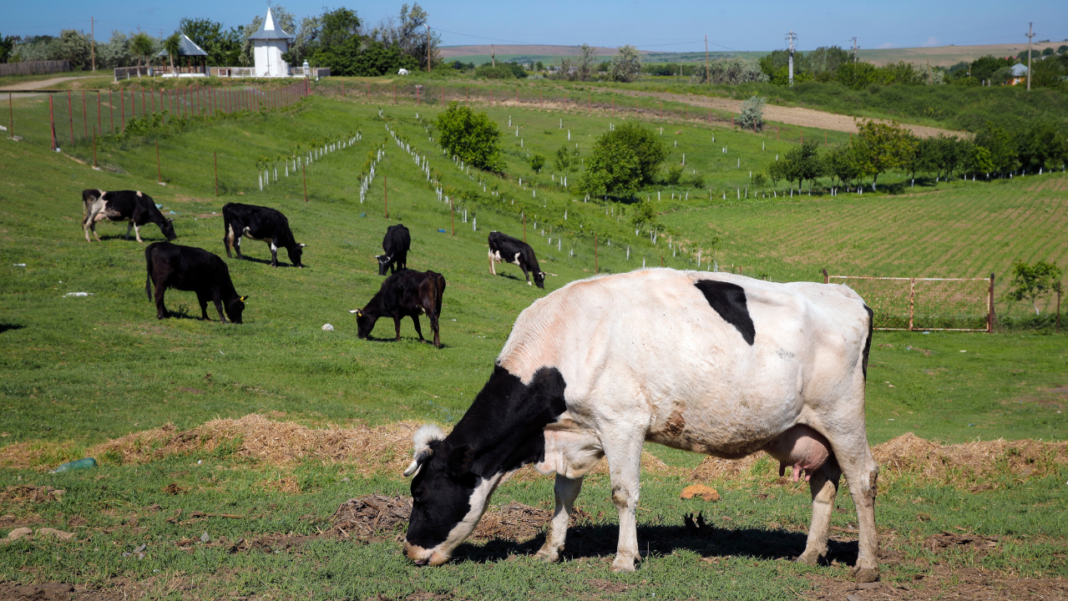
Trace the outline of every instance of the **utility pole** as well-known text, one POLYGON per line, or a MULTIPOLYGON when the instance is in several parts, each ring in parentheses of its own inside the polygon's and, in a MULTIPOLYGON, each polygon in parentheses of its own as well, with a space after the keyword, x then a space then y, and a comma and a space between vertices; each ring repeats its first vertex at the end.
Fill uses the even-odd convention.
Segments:
POLYGON ((496 66, 495 59, 495 48, 493 44, 491 44, 491 66, 495 67, 496 66))
POLYGON ((710 85, 710 79, 709 58, 707 36, 706 34, 704 40, 705 41, 706 59, 706 81, 707 85, 710 85))
POLYGON ((428 75, 431 71, 431 43, 430 28, 428 24, 427 27, 427 67, 428 75))
POLYGON ((791 30, 787 35, 786 38, 789 44, 789 85, 793 87, 794 81, 794 57, 795 49, 794 44, 798 36, 791 30))
POLYGON ((94 73, 96 71, 95 60, 95 17, 91 17, 91 57, 92 69, 94 73))
POLYGON ((1035 35, 1032 30, 1033 22, 1029 24, 1029 31, 1027 35, 1028 39, 1029 39, 1028 44, 1027 86, 1027 90, 1031 91, 1031 84, 1032 76, 1031 72, 1032 64, 1032 39, 1035 35))
POLYGON ((853 60, 854 64, 856 64, 858 59, 857 56, 858 47, 857 44, 857 37, 852 37, 854 38, 851 38, 853 42, 853 60))

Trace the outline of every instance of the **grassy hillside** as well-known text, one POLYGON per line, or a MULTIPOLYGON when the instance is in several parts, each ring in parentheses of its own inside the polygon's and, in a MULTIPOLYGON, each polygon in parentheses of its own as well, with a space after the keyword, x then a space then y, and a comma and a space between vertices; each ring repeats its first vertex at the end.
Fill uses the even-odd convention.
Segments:
MULTIPOLYGON (((506 178, 464 171, 437 150, 424 126, 440 107, 367 105, 316 97, 288 110, 152 130, 151 136, 104 140, 98 149, 103 172, 84 164, 92 149, 82 143, 57 154, 30 143, 0 142, 0 442, 1 533, 22 525, 70 530, 75 540, 23 539, 0 546, 0 588, 58 581, 129 598, 214 599, 234 596, 283 599, 400 598, 681 598, 790 599, 849 587, 855 513, 843 486, 828 566, 811 568, 788 562, 802 549, 811 506, 806 488, 775 477, 772 463, 763 458, 734 477, 701 476, 721 492, 718 504, 678 499, 702 457, 652 446, 642 490, 639 533, 643 561, 636 575, 611 574, 616 532, 610 481, 601 473, 587 479, 564 564, 546 565, 532 559, 551 500, 551 480, 523 473, 500 487, 484 533, 441 569, 416 569, 396 551, 403 522, 366 537, 329 517, 350 497, 407 494, 395 464, 408 458, 404 421, 456 422, 486 379, 516 315, 535 299, 594 271, 593 231, 598 233, 598 263, 603 271, 620 272, 655 264, 695 268, 692 251, 721 236, 717 257, 781 279, 810 278, 833 257, 842 268, 887 269, 910 265, 927 273, 954 273, 943 242, 931 241, 915 259, 885 256, 894 239, 878 226, 918 211, 934 226, 953 230, 960 246, 1002 260, 1013 249, 1060 249, 1056 198, 1064 178, 1033 178, 1003 186, 960 184, 918 196, 726 202, 721 197, 788 143, 721 129, 674 124, 664 127, 673 158, 705 171, 716 201, 670 199, 688 190, 661 188, 662 219, 673 231, 654 245, 608 205, 573 195, 527 165, 527 150, 549 156, 571 136, 584 152, 612 118, 503 107, 488 111, 505 131, 506 178), (285 212, 304 251, 305 269, 269 268, 267 244, 245 241, 246 261, 226 260, 238 291, 250 296, 241 327, 199 320, 194 294, 168 291, 167 305, 177 316, 159 322, 145 293, 144 246, 122 239, 123 226, 100 224, 101 242, 86 243, 80 227, 81 189, 143 189, 174 219, 179 242, 223 254, 221 206, 233 201, 274 206, 285 212), (363 305, 380 286, 375 255, 387 225, 401 221, 413 232, 409 267, 441 271, 446 278, 440 350, 417 342, 409 321, 393 343, 391 323, 379 323, 371 340, 358 340, 349 310, 363 305), (969 194, 989 194, 980 207, 1015 202, 1039 207, 1027 233, 1007 232, 1009 247, 1000 255, 982 244, 994 232, 956 226, 969 194), (511 265, 488 271, 485 237, 491 228, 522 237, 524 224, 548 278, 545 291, 526 285, 511 265), (300 176, 286 177, 280 158, 358 133, 362 140, 316 159, 307 169, 308 203, 300 176), (273 425, 212 438, 203 423, 253 413, 271 416, 273 425), (457 208, 455 223, 412 155, 399 147, 386 125, 426 160, 457 208), (133 431, 143 433, 95 448, 99 469, 52 475, 43 471, 133 431), (377 150, 386 151, 364 203, 359 202, 359 183, 377 150), (315 439, 297 424, 328 430, 333 446, 291 447, 315 439), (279 179, 259 191, 256 164, 279 167, 279 179), (710 529, 683 527, 682 515, 702 511, 710 529), (155 183, 157 140, 165 186, 155 183), (215 152, 223 196, 214 197, 215 152), (853 243, 872 245, 865 255, 847 252, 853 243)), ((924 595, 959 589, 964 568, 983 568, 983 582, 1016 592, 1059 591, 1068 528, 1057 500, 1067 474, 1053 447, 989 450, 976 465, 951 465, 941 481, 887 467, 880 481, 879 521, 886 558, 883 581, 924 595), (978 538, 942 551, 933 546, 947 530, 978 538)), ((911 431, 949 441, 1006 438, 1066 439, 1063 388, 1068 359, 1062 335, 877 333, 872 345, 867 402, 869 437, 874 444, 911 431)), ((963 251, 961 269, 989 268, 963 251)), ((141 232, 150 242, 163 239, 151 224, 141 232)))

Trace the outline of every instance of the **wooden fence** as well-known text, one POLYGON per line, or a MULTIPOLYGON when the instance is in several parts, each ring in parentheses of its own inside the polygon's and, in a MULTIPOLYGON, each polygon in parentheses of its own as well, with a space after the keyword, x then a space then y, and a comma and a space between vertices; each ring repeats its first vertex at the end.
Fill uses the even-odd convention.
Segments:
POLYGON ((64 60, 56 60, 54 61, 29 61, 13 63, 0 64, 0 76, 25 75, 30 75, 67 72, 71 71, 70 61, 64 60))

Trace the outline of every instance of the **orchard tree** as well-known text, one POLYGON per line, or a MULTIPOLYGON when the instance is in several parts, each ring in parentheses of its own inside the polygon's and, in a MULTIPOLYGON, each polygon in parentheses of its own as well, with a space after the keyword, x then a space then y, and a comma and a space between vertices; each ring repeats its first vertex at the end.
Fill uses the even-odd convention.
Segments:
POLYGON ((773 180, 781 179, 790 182, 797 182, 799 191, 804 180, 814 181, 824 173, 824 165, 818 154, 818 142, 810 140, 789 150, 781 160, 773 162, 767 171, 773 180))
POLYGON ((500 132, 496 123, 489 118, 485 112, 476 113, 469 108, 452 101, 446 110, 439 115, 436 124, 439 133, 438 138, 441 145, 450 155, 458 157, 466 163, 485 170, 500 173, 504 167, 500 154, 500 132))
POLYGON ((630 82, 635 80, 641 74, 641 58, 637 49, 634 46, 626 45, 619 48, 618 52, 612 60, 609 70, 610 77, 613 81, 622 82, 630 82))
POLYGON ((579 187, 583 192, 594 195, 603 195, 632 196, 642 183, 641 161, 631 146, 618 136, 609 136, 605 134, 596 143, 590 157, 586 162, 586 168, 579 187))
POLYGON ((914 140, 907 130, 895 123, 883 123, 869 120, 857 124, 859 132, 857 147, 862 173, 873 178, 873 188, 880 173, 906 164, 914 151, 914 140))
POLYGON ((1037 304, 1037 299, 1050 293, 1060 291, 1062 270, 1053 264, 1045 261, 1039 261, 1032 265, 1019 260, 1013 263, 1013 276, 1007 296, 1012 300, 1018 301, 1027 300, 1031 302, 1036 315, 1040 314, 1037 304))

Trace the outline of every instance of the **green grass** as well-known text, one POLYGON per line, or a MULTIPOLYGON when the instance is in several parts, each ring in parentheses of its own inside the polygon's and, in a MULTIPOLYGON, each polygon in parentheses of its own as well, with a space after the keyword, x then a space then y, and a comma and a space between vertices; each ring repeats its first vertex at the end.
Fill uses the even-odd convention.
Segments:
MULTIPOLYGON (((454 424, 486 379, 516 315, 538 297, 593 272, 592 230, 598 233, 599 269, 617 273, 660 262, 680 269, 694 266, 689 250, 709 247, 709 231, 722 237, 719 259, 777 279, 811 279, 832 255, 844 270, 910 268, 958 276, 953 267, 983 269, 1021 249, 1065 251, 1058 232, 1056 197, 1027 187, 1063 183, 1061 176, 995 185, 941 185, 920 197, 880 195, 791 201, 723 202, 720 195, 788 145, 770 137, 676 123, 664 125, 673 157, 704 172, 719 201, 669 199, 686 189, 661 187, 662 219, 688 251, 672 257, 663 236, 655 247, 607 204, 572 194, 527 167, 526 151, 550 155, 567 141, 568 127, 583 153, 615 117, 497 107, 487 110, 502 126, 507 177, 463 173, 428 140, 423 126, 441 107, 379 106, 314 98, 288 110, 165 127, 150 137, 108 138, 96 149, 104 171, 90 170, 92 148, 80 143, 61 155, 27 143, 0 142, 0 441, 52 444, 55 462, 76 458, 90 444, 171 422, 184 429, 215 418, 278 411, 303 424, 427 420, 454 424), (80 226, 80 190, 90 187, 145 190, 174 217, 180 243, 222 253, 221 205, 233 201, 275 206, 289 217, 308 269, 269 268, 266 244, 247 241, 244 252, 255 261, 227 260, 238 292, 251 296, 241 327, 200 321, 193 294, 168 291, 168 307, 180 316, 159 322, 144 294, 143 246, 121 239, 122 226, 99 224, 104 243, 85 243, 80 226), (363 305, 380 285, 375 259, 385 227, 400 220, 413 232, 409 267, 441 271, 447 277, 440 350, 416 342, 410 321, 402 325, 402 342, 390 342, 391 324, 380 322, 371 341, 357 340, 351 309, 363 305), (488 270, 484 239, 491 228, 522 237, 522 211, 529 239, 550 276, 544 291, 526 285, 512 266, 488 270), (296 176, 257 189, 256 163, 359 131, 362 141, 317 160, 307 168, 309 203, 296 176), (926 211, 924 221, 953 231, 957 241, 932 242, 912 259, 886 256, 894 237, 878 229, 908 211, 926 211), (1000 239, 983 228, 952 227, 969 198, 977 211, 1008 205, 1035 212, 1025 231, 1011 230, 1000 239), (458 208, 454 237, 449 214, 411 158, 386 134, 386 123, 424 154, 458 208), (849 254, 822 243, 864 225, 866 253, 849 254), (359 179, 379 146, 387 151, 365 203, 359 203, 359 179), (166 187, 155 184, 157 139, 166 187), (220 198, 214 198, 214 152, 219 154, 220 198), (389 219, 384 218, 383 185, 388 177, 389 219), (827 214, 827 233, 807 232, 819 223, 827 214), (956 247, 969 262, 944 259, 956 247), (508 117, 520 125, 520 138, 506 128, 508 117), (984 247, 991 236, 1011 250, 984 247), (81 299, 63 296, 76 290, 94 293, 81 299)), ((799 487, 776 488, 766 500, 767 483, 726 485, 724 503, 700 506, 718 529, 710 540, 684 532, 680 515, 698 508, 677 498, 683 479, 655 475, 644 479, 639 538, 651 554, 637 574, 618 577, 608 573, 616 536, 607 479, 591 477, 579 504, 596 518, 563 565, 542 566, 527 556, 535 543, 488 542, 465 546, 458 561, 438 570, 418 570, 403 561, 393 541, 358 544, 325 537, 267 554, 228 554, 225 546, 198 545, 188 554, 173 542, 202 535, 253 538, 275 533, 313 534, 346 498, 370 493, 403 494, 408 486, 399 478, 359 479, 344 465, 280 468, 220 453, 175 456, 140 466, 105 464, 97 471, 51 476, 28 470, 0 469, 0 487, 44 483, 68 491, 61 502, 5 508, 19 519, 78 532, 77 543, 20 542, 0 547, 0 580, 53 580, 114 587, 119 578, 143 583, 153 598, 238 594, 290 598, 396 598, 422 591, 468 597, 589 597, 797 598, 813 578, 849 579, 845 565, 810 569, 787 562, 802 546, 809 505, 799 487), (166 522, 179 509, 253 516, 249 519, 166 522), (301 493, 280 493, 269 483, 292 475, 301 493), (142 543, 150 545, 144 561, 121 556, 142 543), (161 492, 172 481, 188 491, 176 497, 161 492)), ((877 333, 872 348, 867 402, 869 437, 876 444, 907 431, 950 442, 1001 437, 1064 440, 1068 431, 1059 394, 1068 365, 1063 336, 1028 334, 877 333)), ((887 568, 883 578, 902 583, 939 561, 953 569, 976 566, 1036 577, 1064 577, 1065 522, 1056 499, 1067 473, 1044 479, 1010 481, 978 496, 943 486, 903 484, 880 497, 880 525, 896 530, 906 562, 887 568), (925 537, 959 525, 990 536, 1011 537, 1003 553, 935 555, 923 550, 925 537)), ((549 507, 551 482, 507 482, 493 500, 549 507)), ((701 457, 651 446, 668 464, 693 468, 701 457)), ((844 493, 834 524, 847 528, 854 514, 844 493)), ((842 542, 834 557, 852 563, 856 548, 842 542)), ((142 231, 149 241, 163 239, 153 225, 142 231)))

